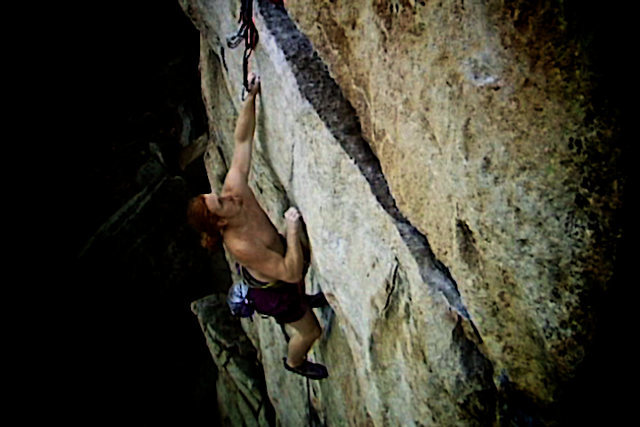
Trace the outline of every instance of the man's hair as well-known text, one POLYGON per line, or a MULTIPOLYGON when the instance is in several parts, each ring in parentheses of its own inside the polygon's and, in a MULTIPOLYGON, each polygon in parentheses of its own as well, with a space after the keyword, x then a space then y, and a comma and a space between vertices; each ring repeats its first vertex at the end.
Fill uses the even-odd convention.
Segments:
POLYGON ((222 235, 218 223, 220 217, 209 210, 206 204, 204 195, 199 195, 189 200, 187 210, 187 220, 190 226, 202 234, 201 245, 212 251, 220 250, 221 246, 222 235))

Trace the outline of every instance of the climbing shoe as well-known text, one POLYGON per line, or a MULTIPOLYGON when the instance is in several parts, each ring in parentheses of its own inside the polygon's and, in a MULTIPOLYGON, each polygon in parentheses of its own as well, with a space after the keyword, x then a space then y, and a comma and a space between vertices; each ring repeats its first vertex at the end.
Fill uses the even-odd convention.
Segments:
POLYGON ((316 308, 323 307, 328 305, 328 300, 327 302, 326 298, 322 292, 312 295, 306 295, 307 302, 311 308, 316 308))
POLYGON ((318 380, 326 378, 329 376, 328 372, 325 366, 305 360, 300 366, 296 367, 290 367, 287 363, 287 359, 283 358, 284 367, 288 370, 295 373, 306 377, 311 379, 318 380))

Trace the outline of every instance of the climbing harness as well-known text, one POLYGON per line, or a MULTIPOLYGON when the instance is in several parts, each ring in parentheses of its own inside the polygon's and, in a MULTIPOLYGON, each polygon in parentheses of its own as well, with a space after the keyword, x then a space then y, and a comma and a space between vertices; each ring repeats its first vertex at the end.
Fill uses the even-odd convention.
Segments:
MULTIPOLYGON (((243 85, 241 98, 243 102, 245 98, 245 92, 249 92, 249 83, 248 79, 249 63, 249 59, 256 47, 259 41, 259 34, 255 26, 253 19, 253 0, 241 0, 240 16, 238 21, 240 24, 236 32, 227 36, 226 39, 227 45, 230 49, 234 49, 240 45, 244 39, 245 44, 245 48, 243 56, 243 85)), ((278 8, 284 9, 284 0, 269 0, 278 8)))

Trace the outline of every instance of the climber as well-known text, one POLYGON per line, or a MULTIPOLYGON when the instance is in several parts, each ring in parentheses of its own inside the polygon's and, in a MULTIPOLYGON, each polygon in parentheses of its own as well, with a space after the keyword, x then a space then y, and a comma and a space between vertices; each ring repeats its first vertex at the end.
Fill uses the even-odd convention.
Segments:
POLYGON ((245 281, 250 287, 247 297, 253 304, 257 312, 274 317, 278 323, 290 326, 296 333, 289 339, 287 357, 283 359, 285 369, 312 379, 322 379, 328 376, 327 369, 323 365, 307 361, 306 356, 312 345, 321 335, 322 330, 311 307, 319 305, 308 300, 301 291, 304 285, 304 260, 300 235, 301 231, 300 214, 293 206, 285 212, 286 238, 280 234, 259 204, 248 184, 255 127, 255 100, 260 91, 260 79, 250 72, 249 77, 248 97, 243 102, 234 133, 235 146, 231 164, 219 194, 211 193, 199 195, 189 202, 188 215, 189 221, 203 236, 202 245, 209 248, 219 247, 220 241, 240 265, 245 281))

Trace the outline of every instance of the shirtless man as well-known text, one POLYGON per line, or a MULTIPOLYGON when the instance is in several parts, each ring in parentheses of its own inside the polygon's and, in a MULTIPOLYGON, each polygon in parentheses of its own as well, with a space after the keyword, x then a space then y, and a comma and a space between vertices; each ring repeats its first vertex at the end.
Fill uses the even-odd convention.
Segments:
POLYGON ((310 307, 308 301, 299 290, 299 285, 303 285, 304 260, 300 238, 300 214, 296 208, 290 207, 285 214, 286 238, 280 235, 273 224, 260 206, 248 184, 255 127, 255 102, 260 89, 260 80, 252 73, 249 77, 250 84, 249 93, 242 106, 234 133, 235 147, 231 164, 219 195, 212 193, 200 195, 190 201, 188 214, 191 224, 203 234, 203 246, 213 247, 220 238, 225 248, 242 267, 241 271, 246 281, 251 287, 247 296, 259 313, 273 316, 278 323, 290 326, 296 332, 289 340, 287 357, 283 361, 286 369, 313 379, 327 378, 328 374, 324 366, 306 360, 306 355, 314 342, 320 337, 322 331, 318 321, 310 307))

